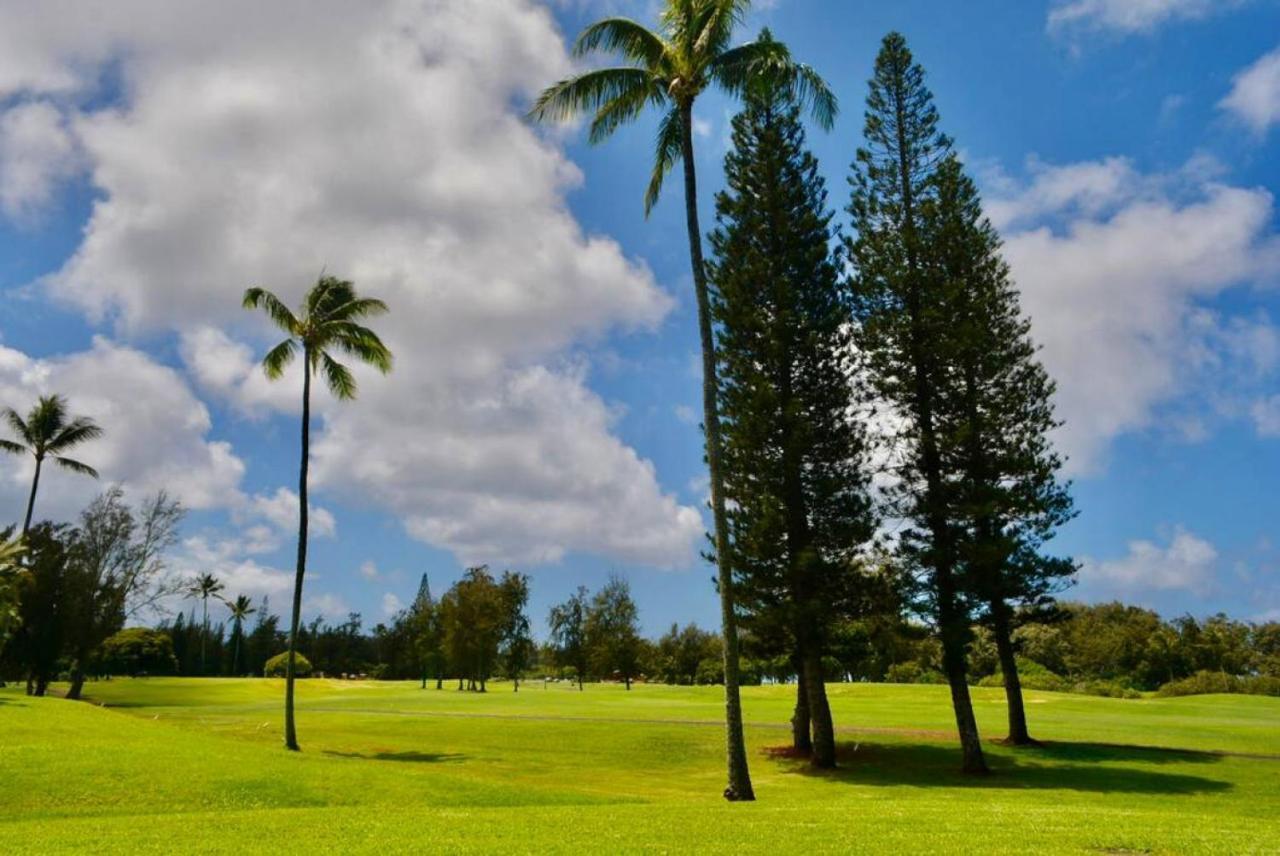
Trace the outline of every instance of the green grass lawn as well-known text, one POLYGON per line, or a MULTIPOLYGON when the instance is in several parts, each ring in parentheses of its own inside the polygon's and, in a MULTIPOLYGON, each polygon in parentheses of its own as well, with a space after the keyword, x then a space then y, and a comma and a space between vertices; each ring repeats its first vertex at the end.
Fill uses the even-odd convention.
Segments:
MULTIPOLYGON (((1049 745, 1018 751, 987 743, 993 776, 977 781, 961 777, 945 687, 842 685, 830 687, 841 738, 841 770, 822 775, 768 749, 787 745, 791 687, 748 688, 744 692, 757 804, 728 805, 718 796, 724 781, 719 689, 591 685, 582 694, 563 685, 529 685, 516 694, 499 682, 486 695, 418 689, 415 684, 314 680, 301 682, 299 724, 302 754, 280 748, 282 682, 269 680, 148 679, 101 682, 87 688, 95 705, 0 691, 0 852, 209 852, 763 852, 1280 852, 1280 699, 1232 696, 1123 700, 1029 692, 1032 731, 1049 745)), ((986 738, 1002 736, 1003 692, 977 689, 974 697, 986 738)))

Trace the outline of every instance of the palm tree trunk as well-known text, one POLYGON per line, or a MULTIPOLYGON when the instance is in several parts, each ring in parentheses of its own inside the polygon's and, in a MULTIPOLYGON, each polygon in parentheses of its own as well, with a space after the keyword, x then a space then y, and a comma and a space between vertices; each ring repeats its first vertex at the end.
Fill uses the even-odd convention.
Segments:
POLYGON ((1017 669, 1015 653, 1011 637, 1011 625, 1008 605, 1003 602, 991 605, 994 618, 993 629, 1006 692, 1009 728, 1006 744, 1018 746, 1033 746, 1037 743, 1029 734, 1019 675, 1017 669))
POLYGON ((38 486, 40 478, 42 463, 42 456, 36 456, 36 461, 33 479, 26 511, 22 533, 24 537, 28 534, 31 524, 33 516, 34 504, 36 498, 38 486))
POLYGON ((208 630, 207 603, 207 594, 202 597, 202 608, 203 612, 201 642, 201 676, 207 676, 206 653, 208 630))
POLYGON ((728 800, 754 800, 746 751, 740 694, 739 655, 734 592, 729 551, 727 518, 723 490, 716 356, 697 204, 697 187, 692 134, 692 104, 687 102, 680 106, 682 154, 684 173, 687 226, 693 278, 697 305, 703 369, 704 428, 714 526, 714 538, 722 619, 728 784, 724 793, 728 800))
POLYGON ((309 431, 311 372, 311 357, 309 348, 303 347, 304 380, 301 437, 301 455, 299 485, 299 532, 295 583, 293 596, 291 625, 286 673, 285 740, 286 748, 298 752, 294 711, 296 641, 299 627, 307 548, 308 506, 309 431))

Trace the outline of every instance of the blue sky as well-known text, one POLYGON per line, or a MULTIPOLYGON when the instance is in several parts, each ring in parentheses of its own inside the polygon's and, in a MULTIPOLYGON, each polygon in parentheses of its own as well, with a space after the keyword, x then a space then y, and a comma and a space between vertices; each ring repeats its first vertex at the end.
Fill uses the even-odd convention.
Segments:
MULTIPOLYGON (((97 20, 79 3, 0 4, 0 399, 21 409, 40 391, 61 391, 104 424, 109 436, 82 456, 135 495, 165 487, 193 509, 171 572, 212 569, 238 590, 286 604, 296 505, 296 383, 266 384, 253 369, 271 331, 236 307, 241 289, 260 282, 294 299, 325 264, 393 304, 384 326, 400 360, 388 379, 362 375, 362 399, 351 405, 322 404, 316 444, 316 532, 306 614, 360 612, 370 625, 412 598, 422 572, 442 591, 466 563, 484 561, 532 574, 534 622, 579 583, 595 588, 613 571, 629 578, 649 632, 673 622, 717 623, 710 568, 699 560, 703 495, 696 354, 682 207, 672 191, 646 221, 641 207, 654 128, 648 120, 591 149, 578 128, 529 129, 519 113, 538 86, 574 70, 564 40, 605 12, 651 19, 652 3, 624 0, 315 4, 205 8, 134 1, 114 20, 97 20)), ((1273 194, 1280 191, 1280 4, 1202 0, 892 3, 774 0, 755 11, 741 38, 767 25, 829 80, 844 107, 834 130, 809 136, 838 209, 859 137, 865 85, 882 35, 900 29, 927 70, 946 127, 981 183, 1059 390, 1060 447, 1068 453, 1079 514, 1057 543, 1084 565, 1074 597, 1136 601, 1167 613, 1227 611, 1251 619, 1280 613, 1274 474, 1280 471, 1279 223, 1273 194)), ((708 95, 697 110, 704 225, 709 228, 733 104, 708 95)), ((96 487, 57 473, 42 487, 41 510, 72 516, 96 487)), ((0 462, 0 500, 18 515, 28 471, 13 458, 0 462)))

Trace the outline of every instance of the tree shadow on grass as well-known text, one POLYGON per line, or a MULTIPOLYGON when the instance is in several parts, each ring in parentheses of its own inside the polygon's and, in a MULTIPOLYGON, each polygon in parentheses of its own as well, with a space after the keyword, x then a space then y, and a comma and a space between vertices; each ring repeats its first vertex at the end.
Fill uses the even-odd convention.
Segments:
POLYGON ((401 752, 393 752, 387 751, 367 753, 325 750, 324 754, 332 756, 365 760, 373 760, 418 763, 438 763, 455 762, 465 760, 468 756, 457 753, 431 753, 411 751, 401 752))
POLYGON ((1226 792, 1234 786, 1230 783, 1199 776, 1124 765, 1181 762, 1210 763, 1221 759, 1214 755, 1170 752, 1173 757, 1157 760, 1158 750, 1097 746, 1093 744, 1054 744, 1048 747, 1018 749, 1016 757, 1006 752, 987 752, 991 775, 982 778, 961 774, 959 747, 923 744, 883 744, 858 742, 838 745, 838 767, 834 770, 815 770, 805 758, 796 757, 789 747, 764 750, 767 755, 790 772, 845 784, 920 787, 961 787, 1028 790, 1069 790, 1104 793, 1197 794, 1226 792))

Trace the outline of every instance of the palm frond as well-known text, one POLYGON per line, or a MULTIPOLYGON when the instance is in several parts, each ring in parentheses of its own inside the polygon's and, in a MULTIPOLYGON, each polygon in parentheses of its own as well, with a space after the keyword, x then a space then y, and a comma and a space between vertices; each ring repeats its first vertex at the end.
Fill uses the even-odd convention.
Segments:
POLYGON ((667 88, 660 79, 654 78, 648 90, 637 88, 624 93, 601 107, 592 121, 588 139, 591 144, 597 144, 608 138, 620 127, 637 119, 647 106, 662 106, 668 101, 667 88))
POLYGON ((322 351, 319 354, 321 366, 324 373, 326 382, 333 395, 340 400, 347 400, 355 398, 357 391, 357 386, 354 377, 346 367, 332 358, 329 354, 322 351))
POLYGON ((699 13, 695 19, 696 36, 693 45, 694 56, 713 57, 725 52, 735 27, 743 21, 750 7, 750 0, 704 0, 704 5, 697 9, 699 13))
POLYGON ((280 329, 292 335, 296 335, 299 328, 298 320, 290 309, 276 296, 268 290, 257 287, 246 289, 242 302, 243 308, 249 309, 262 308, 280 329))
POLYGON ((10 407, 4 409, 3 416, 13 432, 21 439, 29 445, 33 442, 30 430, 26 422, 23 418, 17 411, 10 407))
POLYGON ((384 374, 390 371, 393 358, 390 351, 375 332, 365 327, 351 322, 342 322, 326 326, 325 331, 331 334, 326 338, 326 343, 376 368, 384 374))
POLYGON ((47 447, 48 451, 56 453, 61 450, 69 449, 81 443, 100 438, 103 434, 103 429, 88 417, 77 417, 50 439, 47 447))
POLYGON ((327 307, 322 318, 312 319, 326 323, 332 321, 345 321, 386 314, 389 310, 385 302, 375 298, 358 298, 354 297, 344 303, 327 307))
POLYGON ((786 45, 775 41, 766 30, 756 41, 742 45, 722 53, 709 66, 708 73, 715 82, 728 93, 740 97, 756 87, 767 90, 785 90, 789 97, 811 114, 816 122, 825 129, 830 129, 838 112, 838 100, 823 79, 810 66, 795 63, 786 45))
POLYGON ((658 201, 666 177, 677 163, 682 159, 683 129, 679 108, 673 107, 660 121, 655 154, 655 162, 645 197, 645 213, 647 217, 658 201))
POLYGON ((597 50, 618 54, 635 63, 654 69, 661 64, 667 51, 667 45, 660 36, 637 22, 627 18, 613 17, 598 21, 584 29, 575 42, 573 55, 580 57, 597 50))
POLYGON ((646 69, 631 67, 614 67, 590 71, 578 76, 560 81, 542 92, 535 102, 529 114, 535 121, 564 121, 585 113, 594 113, 612 101, 634 89, 643 89, 647 92, 652 80, 652 74, 646 69))
POLYGON ((262 361, 263 370, 268 379, 275 380, 282 376, 285 370, 292 362, 296 354, 297 343, 291 338, 282 341, 271 349, 264 357, 262 361))
POLYGON ((335 309, 356 299, 354 283, 331 276, 322 276, 307 294, 304 301, 307 318, 313 321, 317 319, 331 316, 335 309))
POLYGON ((30 451, 26 446, 12 441, 0 439, 0 450, 14 454, 25 454, 30 451))
POLYGON ((63 457, 54 456, 52 459, 61 467, 72 472, 98 479, 99 475, 98 471, 88 465, 75 460, 63 457))

